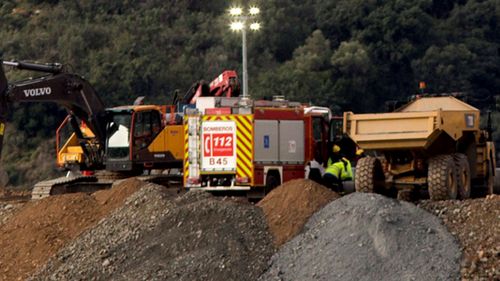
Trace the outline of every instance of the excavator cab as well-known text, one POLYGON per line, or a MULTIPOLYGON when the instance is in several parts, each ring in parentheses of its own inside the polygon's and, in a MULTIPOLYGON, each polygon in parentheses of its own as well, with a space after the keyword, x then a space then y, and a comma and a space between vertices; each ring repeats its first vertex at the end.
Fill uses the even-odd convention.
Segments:
POLYGON ((130 155, 130 135, 132 115, 130 112, 119 112, 113 114, 109 123, 107 127, 107 149, 106 154, 108 159, 114 159, 119 160, 121 159, 128 160, 130 155))
POLYGON ((112 171, 131 172, 139 173, 145 170, 171 168, 175 167, 180 168, 182 161, 182 124, 172 124, 166 125, 165 115, 159 106, 149 105, 140 105, 138 106, 125 106, 109 109, 107 111, 109 123, 107 124, 106 139, 105 164, 106 170, 112 171))
MULTIPOLYGON (((69 121, 63 122, 57 132, 58 166, 71 170, 76 166, 81 170, 104 169, 108 171, 129 174, 140 174, 144 171, 153 169, 180 168, 182 161, 182 153, 183 145, 181 121, 166 120, 166 115, 161 106, 151 105, 141 105, 137 106, 123 106, 112 108, 106 110, 106 126, 105 141, 102 166, 90 166, 75 133, 71 134, 64 142, 60 132, 69 121)), ((84 138, 91 140, 95 138, 92 132, 83 123, 80 125, 84 138)), ((95 142, 89 141, 87 146, 93 147, 98 146, 95 142)))

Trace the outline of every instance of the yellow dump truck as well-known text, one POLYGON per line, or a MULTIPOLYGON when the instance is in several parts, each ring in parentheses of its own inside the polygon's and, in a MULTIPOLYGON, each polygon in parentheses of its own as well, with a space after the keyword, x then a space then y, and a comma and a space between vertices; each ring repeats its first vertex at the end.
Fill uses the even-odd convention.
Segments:
POLYGON ((375 114, 354 114, 350 112, 344 113, 343 129, 368 156, 359 159, 356 168, 355 185, 356 191, 395 194, 401 199, 409 199, 422 191, 427 192, 431 200, 465 199, 470 197, 471 191, 493 193, 495 170, 495 149, 489 132, 479 128, 480 114, 479 110, 451 96, 418 98, 394 112, 375 114))

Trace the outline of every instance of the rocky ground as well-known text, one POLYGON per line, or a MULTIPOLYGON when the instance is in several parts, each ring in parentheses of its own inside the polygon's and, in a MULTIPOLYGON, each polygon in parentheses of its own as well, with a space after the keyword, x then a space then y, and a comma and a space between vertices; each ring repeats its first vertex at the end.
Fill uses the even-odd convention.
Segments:
POLYGON ((307 180, 291 181, 276 189, 255 206, 240 198, 214 197, 208 194, 190 192, 178 195, 176 188, 170 189, 132 179, 115 184, 112 189, 91 194, 70 194, 29 202, 23 197, 0 198, 0 280, 51 280, 134 280, 258 280, 300 280, 477 280, 500 280, 500 196, 461 201, 421 202, 417 205, 368 194, 351 194, 338 199, 338 194, 307 180))
POLYGON ((267 229, 262 211, 254 206, 216 198, 204 192, 190 192, 176 198, 172 198, 166 195, 162 187, 150 184, 129 198, 124 206, 102 221, 95 227, 82 235, 71 243, 55 257, 38 273, 33 276, 32 280, 86 280, 90 275, 95 280, 256 280, 267 268, 267 261, 273 253, 272 241, 267 229))
POLYGON ((463 250, 462 269, 461 268, 462 280, 500 280, 500 195, 491 195, 486 198, 474 199, 462 201, 455 200, 434 202, 430 201, 421 202, 419 206, 438 216, 449 230, 458 240, 463 250))

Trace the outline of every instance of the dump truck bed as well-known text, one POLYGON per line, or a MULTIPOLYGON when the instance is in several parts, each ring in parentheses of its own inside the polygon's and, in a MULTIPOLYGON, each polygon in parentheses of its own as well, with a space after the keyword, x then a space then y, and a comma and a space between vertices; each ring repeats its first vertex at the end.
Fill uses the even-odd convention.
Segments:
POLYGON ((453 97, 433 97, 418 99, 395 112, 390 113, 370 114, 356 114, 349 112, 344 112, 344 133, 348 134, 361 148, 369 150, 378 149, 426 149, 439 137, 445 134, 457 141, 466 131, 475 131, 479 130, 479 110, 453 97))

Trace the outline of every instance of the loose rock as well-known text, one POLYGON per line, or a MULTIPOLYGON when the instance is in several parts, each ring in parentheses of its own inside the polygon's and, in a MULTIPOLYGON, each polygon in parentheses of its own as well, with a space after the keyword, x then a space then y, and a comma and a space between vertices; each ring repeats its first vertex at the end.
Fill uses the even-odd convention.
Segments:
POLYGON ((454 239, 437 218, 410 203, 398 201, 374 194, 354 193, 330 203, 311 217, 305 226, 304 231, 286 244, 273 256, 270 268, 259 280, 459 280, 459 268, 460 251, 454 239))
POLYGON ((482 198, 460 201, 456 200, 438 201, 422 201, 419 206, 437 215, 459 241, 464 250, 461 274, 463 280, 500 280, 500 195, 490 195, 486 198, 482 198))
POLYGON ((267 230, 263 213, 259 208, 251 205, 221 200, 203 192, 189 192, 182 196, 175 198, 165 193, 165 187, 149 184, 128 199, 124 205, 71 243, 46 265, 42 270, 32 277, 32 280, 87 280, 91 275, 94 280, 256 280, 265 270, 269 259, 273 253, 272 239, 267 230), (102 259, 102 249, 106 249, 108 263, 102 259))

